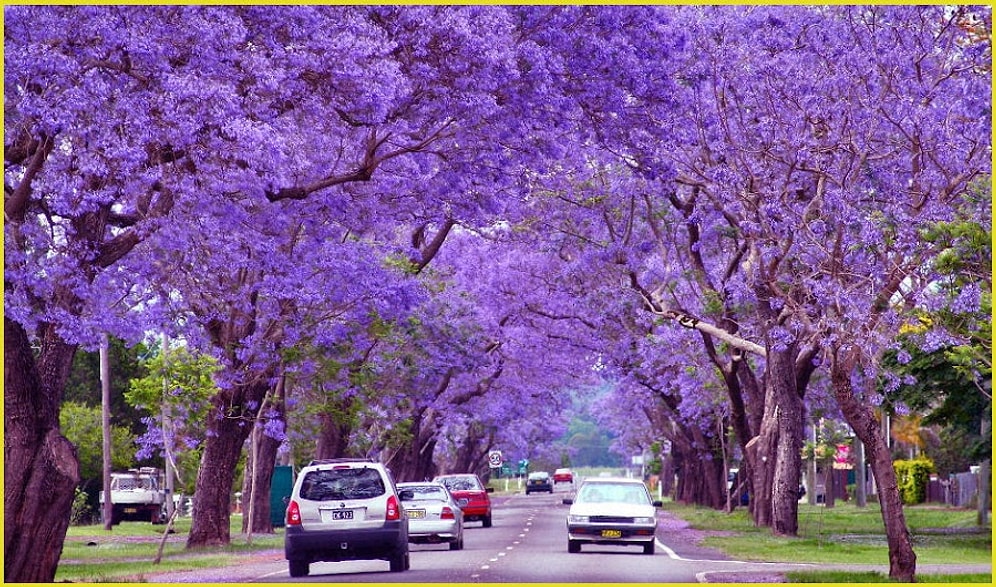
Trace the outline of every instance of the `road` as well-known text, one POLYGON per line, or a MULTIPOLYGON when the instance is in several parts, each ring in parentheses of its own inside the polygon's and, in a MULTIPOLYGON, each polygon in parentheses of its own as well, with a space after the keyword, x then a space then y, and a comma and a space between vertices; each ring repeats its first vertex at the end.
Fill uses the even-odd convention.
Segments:
MULTIPOLYGON (((312 563, 309 577, 290 579, 282 551, 267 551, 237 565, 144 576, 144 580, 153 583, 299 582, 304 583, 616 583, 775 582, 787 571, 837 568, 888 573, 887 565, 816 565, 812 564, 747 562, 730 560, 719 552, 695 545, 702 534, 663 510, 657 532, 657 554, 645 556, 639 547, 585 545, 580 554, 568 554, 566 540, 566 517, 568 509, 561 500, 572 491, 568 485, 560 485, 554 494, 516 494, 494 498, 493 528, 484 528, 478 522, 468 523, 465 529, 465 550, 451 552, 446 545, 411 545, 411 570, 401 573, 389 573, 387 561, 364 561, 329 563, 312 563)), ((919 573, 991 572, 991 565, 977 565, 955 569, 948 565, 919 565, 919 573)))
POLYGON ((553 494, 517 494, 494 498, 493 527, 487 528, 476 522, 466 524, 464 551, 450 551, 447 545, 411 545, 411 570, 401 573, 389 573, 387 561, 354 561, 331 563, 312 563, 308 577, 291 579, 281 552, 238 566, 146 577, 151 582, 204 582, 399 583, 681 583, 705 582, 709 573, 780 571, 807 565, 787 565, 767 566, 763 563, 742 563, 724 560, 720 554, 695 547, 687 535, 676 533, 663 521, 657 532, 658 548, 656 555, 643 555, 641 547, 586 545, 578 555, 567 553, 566 518, 568 507, 561 502, 573 489, 561 483, 553 494))

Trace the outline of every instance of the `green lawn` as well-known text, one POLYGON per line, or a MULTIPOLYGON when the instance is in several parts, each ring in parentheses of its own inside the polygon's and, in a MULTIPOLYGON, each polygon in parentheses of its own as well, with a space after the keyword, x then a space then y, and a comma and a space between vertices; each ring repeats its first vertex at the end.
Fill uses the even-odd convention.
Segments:
MULTIPOLYGON (((849 503, 838 503, 833 509, 820 506, 800 505, 798 537, 774 537, 768 528, 755 528, 745 508, 739 508, 730 514, 706 508, 682 505, 669 502, 663 506, 698 529, 724 532, 720 535, 704 538, 703 545, 718 549, 737 559, 778 562, 809 562, 829 564, 851 564, 888 565, 888 551, 879 507, 876 503, 860 509, 849 503)), ((918 564, 992 563, 992 526, 976 527, 976 511, 934 506, 906 507, 904 512, 913 537, 918 564)), ((841 580, 837 572, 796 572, 786 576, 794 582, 880 582, 888 579, 876 573, 843 573, 847 579, 841 580)), ((918 580, 925 582, 943 582, 953 580, 951 576, 918 575, 918 580)), ((989 582, 990 574, 962 576, 960 582, 989 582)))
POLYGON ((141 581, 149 574, 221 566, 238 561, 240 557, 259 551, 283 548, 283 530, 278 528, 276 535, 252 535, 251 545, 241 532, 242 516, 232 516, 231 527, 232 543, 226 547, 206 548, 191 552, 186 550, 185 541, 190 529, 191 518, 181 518, 177 520, 174 534, 167 540, 160 563, 153 565, 165 526, 141 522, 124 522, 106 532, 101 525, 70 527, 55 578, 55 582, 130 582, 141 581))

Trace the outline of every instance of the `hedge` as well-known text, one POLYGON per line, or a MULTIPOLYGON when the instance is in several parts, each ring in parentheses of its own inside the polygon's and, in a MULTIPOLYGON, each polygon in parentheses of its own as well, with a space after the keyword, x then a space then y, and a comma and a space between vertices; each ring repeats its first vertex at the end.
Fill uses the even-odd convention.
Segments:
POLYGON ((934 469, 933 462, 925 457, 909 460, 897 460, 893 462, 896 473, 899 491, 904 504, 909 505, 922 503, 926 501, 929 476, 934 469))

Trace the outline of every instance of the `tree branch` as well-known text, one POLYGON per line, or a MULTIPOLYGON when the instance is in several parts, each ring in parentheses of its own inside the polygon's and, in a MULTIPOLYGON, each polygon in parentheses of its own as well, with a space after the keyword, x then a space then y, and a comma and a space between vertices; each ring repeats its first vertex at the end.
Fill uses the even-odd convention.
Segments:
POLYGON ((705 322, 683 310, 668 307, 658 294, 647 291, 640 283, 635 273, 631 271, 629 275, 631 288, 637 291, 643 299, 645 308, 653 314, 675 321, 682 326, 716 338, 731 345, 735 348, 764 357, 766 356, 766 351, 763 346, 735 335, 713 324, 705 322))

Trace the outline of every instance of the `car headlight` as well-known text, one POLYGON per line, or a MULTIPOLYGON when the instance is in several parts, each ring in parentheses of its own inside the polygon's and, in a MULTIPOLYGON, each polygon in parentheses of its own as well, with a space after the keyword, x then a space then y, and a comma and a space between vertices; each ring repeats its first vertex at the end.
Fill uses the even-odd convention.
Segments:
POLYGON ((589 517, 581 515, 568 515, 568 523, 589 523, 589 517))
POLYGON ((644 524, 650 525, 655 523, 655 519, 652 517, 638 517, 634 519, 634 523, 643 525, 644 524))

